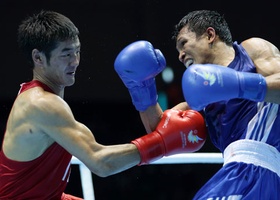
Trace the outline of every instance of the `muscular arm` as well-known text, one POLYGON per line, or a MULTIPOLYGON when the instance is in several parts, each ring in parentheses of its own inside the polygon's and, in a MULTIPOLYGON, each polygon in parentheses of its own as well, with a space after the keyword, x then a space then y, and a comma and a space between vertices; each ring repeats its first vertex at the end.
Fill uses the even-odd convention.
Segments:
POLYGON ((265 77, 267 85, 267 93, 264 101, 280 104, 280 53, 276 46, 275 46, 271 43, 265 40, 258 38, 252 38, 243 42, 242 45, 246 50, 252 59, 257 69, 257 72, 261 74, 265 77))
POLYGON ((43 108, 41 117, 39 122, 42 126, 41 128, 52 138, 70 153, 79 159, 94 173, 102 177, 114 174, 127 169, 138 164, 140 160, 140 157, 136 146, 130 143, 128 144, 115 145, 107 146, 97 143, 91 131, 83 124, 75 120, 71 110, 67 104, 61 99, 59 97, 53 96, 53 103, 48 97, 48 103, 43 99, 39 108, 43 108))
POLYGON ((163 112, 159 104, 157 103, 158 104, 148 107, 149 108, 142 112, 138 112, 140 113, 140 117, 145 128, 147 133, 149 133, 155 130, 156 127, 162 116, 163 112))
POLYGON ((59 144, 71 154, 79 159, 95 174, 103 177, 111 175, 125 170, 140 163, 140 155, 135 145, 131 143, 125 144, 107 146, 97 143, 92 132, 83 124, 75 120, 71 110, 67 103, 59 97, 50 93, 44 91, 40 88, 33 88, 21 94, 14 103, 7 125, 7 130, 5 136, 3 148, 6 155, 13 160, 24 161, 32 160, 38 157, 51 145, 55 142, 59 144))
MULTIPOLYGON (((157 103, 156 105, 148 107, 148 109, 142 112, 139 112, 143 124, 148 134, 149 133, 153 131, 154 131, 159 122, 162 117, 163 112, 159 104, 157 103)), ((189 107, 186 102, 182 102, 172 108, 172 109, 181 110, 185 110, 189 109, 189 107)))

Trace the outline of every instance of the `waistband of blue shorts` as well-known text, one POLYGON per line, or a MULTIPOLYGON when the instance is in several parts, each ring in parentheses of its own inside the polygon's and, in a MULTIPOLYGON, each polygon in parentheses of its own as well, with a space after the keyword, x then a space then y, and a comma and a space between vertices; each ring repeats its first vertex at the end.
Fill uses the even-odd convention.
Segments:
POLYGON ((232 143, 227 146, 223 154, 224 160, 224 164, 222 165, 225 165, 231 162, 241 162, 251 164, 265 168, 270 169, 268 170, 275 172, 280 178, 280 152, 274 147, 268 144, 263 142, 245 139, 243 140, 239 140, 232 143))

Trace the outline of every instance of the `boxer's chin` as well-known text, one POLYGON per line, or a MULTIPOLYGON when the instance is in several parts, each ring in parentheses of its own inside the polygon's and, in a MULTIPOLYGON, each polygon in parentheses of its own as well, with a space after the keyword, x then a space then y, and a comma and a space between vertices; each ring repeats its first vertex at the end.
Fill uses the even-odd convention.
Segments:
POLYGON ((188 59, 184 64, 186 68, 187 68, 193 64, 194 63, 193 59, 188 59))

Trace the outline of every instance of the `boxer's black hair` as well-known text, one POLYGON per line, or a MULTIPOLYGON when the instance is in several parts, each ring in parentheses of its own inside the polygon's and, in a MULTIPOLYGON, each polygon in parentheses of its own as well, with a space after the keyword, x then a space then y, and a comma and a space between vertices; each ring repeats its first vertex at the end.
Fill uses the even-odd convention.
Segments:
POLYGON ((19 47, 29 62, 33 67, 32 52, 33 49, 37 49, 45 54, 46 58, 49 63, 50 55, 51 51, 55 49, 59 42, 65 41, 69 39, 76 39, 79 35, 79 30, 70 19, 63 15, 59 13, 52 11, 47 11, 43 10, 38 13, 26 18, 19 26, 18 31, 18 37, 17 39, 19 47))
POLYGON ((198 11, 193 11, 184 16, 175 27, 174 29, 175 29, 172 35, 172 39, 176 41, 178 35, 182 28, 183 28, 188 25, 188 29, 196 34, 197 37, 202 36, 200 35, 204 34, 208 27, 211 27, 215 29, 216 33, 222 41, 226 43, 228 45, 232 45, 232 36, 228 25, 224 17, 217 12, 216 11, 206 10, 196 10, 198 11))

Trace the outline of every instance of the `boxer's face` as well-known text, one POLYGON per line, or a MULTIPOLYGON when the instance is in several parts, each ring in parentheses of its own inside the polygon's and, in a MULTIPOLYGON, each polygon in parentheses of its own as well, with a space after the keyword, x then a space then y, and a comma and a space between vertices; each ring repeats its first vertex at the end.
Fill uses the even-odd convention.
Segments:
POLYGON ((190 31, 186 25, 184 28, 182 28, 177 37, 176 44, 176 48, 179 53, 179 60, 187 67, 188 67, 193 64, 203 64, 208 62, 209 54, 209 46, 208 37, 206 33, 199 37, 196 36, 195 32, 190 31))
POLYGON ((45 63, 45 71, 44 75, 45 75, 47 79, 54 83, 55 85, 64 87, 67 86, 73 85, 75 81, 75 73, 80 61, 80 42, 78 38, 74 40, 69 40, 62 42, 59 43, 57 47, 51 53, 49 64, 48 65, 46 61, 45 63))

